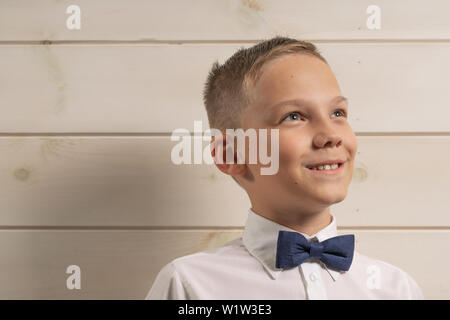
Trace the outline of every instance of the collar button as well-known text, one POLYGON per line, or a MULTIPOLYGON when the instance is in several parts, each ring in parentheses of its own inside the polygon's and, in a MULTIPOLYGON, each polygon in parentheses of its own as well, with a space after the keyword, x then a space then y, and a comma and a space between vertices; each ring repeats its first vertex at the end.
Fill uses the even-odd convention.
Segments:
POLYGON ((314 273, 311 273, 309 277, 311 281, 315 282, 318 278, 317 274, 313 272, 314 273))

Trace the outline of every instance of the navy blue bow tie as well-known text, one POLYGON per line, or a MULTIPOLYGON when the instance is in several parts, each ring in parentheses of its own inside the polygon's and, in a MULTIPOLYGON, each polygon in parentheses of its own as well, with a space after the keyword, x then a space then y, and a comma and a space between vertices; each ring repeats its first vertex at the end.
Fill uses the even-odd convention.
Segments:
POLYGON ((317 258, 325 264, 326 266, 336 270, 348 271, 353 260, 354 246, 354 235, 344 235, 333 237, 321 242, 310 242, 301 234, 297 232, 285 231, 280 230, 278 237, 276 257, 276 268, 290 268, 298 266, 310 258, 317 258))

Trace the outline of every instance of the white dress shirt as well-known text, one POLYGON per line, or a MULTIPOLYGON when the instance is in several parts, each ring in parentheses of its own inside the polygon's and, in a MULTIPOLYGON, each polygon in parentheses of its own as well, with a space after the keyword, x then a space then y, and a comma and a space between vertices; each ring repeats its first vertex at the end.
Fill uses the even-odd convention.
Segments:
MULTIPOLYGON (((250 208, 242 237, 229 242, 220 247, 176 258, 161 269, 145 299, 159 299, 232 300, 248 300, 259 299, 263 300, 342 299, 424 299, 421 289, 415 281, 403 270, 385 262, 362 255, 355 250, 352 264, 349 270, 340 272, 326 267, 322 262, 316 259, 308 260, 297 267, 286 269, 275 268, 278 230, 295 231, 259 215, 250 208)), ((332 214, 332 222, 313 236, 302 234, 310 241, 323 241, 337 235, 336 217, 332 214)))

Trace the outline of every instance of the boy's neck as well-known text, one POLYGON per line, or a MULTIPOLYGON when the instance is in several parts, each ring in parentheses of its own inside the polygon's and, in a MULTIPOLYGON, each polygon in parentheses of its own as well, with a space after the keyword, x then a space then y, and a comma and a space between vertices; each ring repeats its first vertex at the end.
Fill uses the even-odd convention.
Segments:
POLYGON ((322 211, 310 214, 302 214, 301 212, 293 213, 270 212, 266 210, 256 209, 251 209, 256 213, 266 218, 279 224, 287 227, 296 231, 310 236, 315 234, 321 230, 329 225, 332 221, 332 217, 330 213, 329 207, 328 207, 322 211))

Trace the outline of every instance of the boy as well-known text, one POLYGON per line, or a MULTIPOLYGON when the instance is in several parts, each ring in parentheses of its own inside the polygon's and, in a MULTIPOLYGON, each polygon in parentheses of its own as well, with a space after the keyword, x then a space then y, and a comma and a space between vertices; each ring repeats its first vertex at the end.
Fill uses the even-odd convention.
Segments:
MULTIPOLYGON (((357 149, 357 140, 348 122, 347 99, 342 96, 336 78, 325 60, 312 43, 278 36, 247 49, 242 48, 222 65, 214 64, 205 86, 204 99, 211 127, 225 132, 225 128, 279 129, 279 171, 272 175, 260 175, 261 163, 250 164, 246 155, 244 163, 215 162, 220 171, 231 176, 247 193, 252 203, 242 237, 217 248, 177 258, 163 267, 145 299, 424 299, 420 287, 406 272, 385 262, 367 257, 354 251, 354 235, 337 235, 336 218, 330 211, 329 206, 344 200, 352 177, 354 160, 357 149)), ((220 142, 227 146, 226 135, 222 135, 220 142)))

